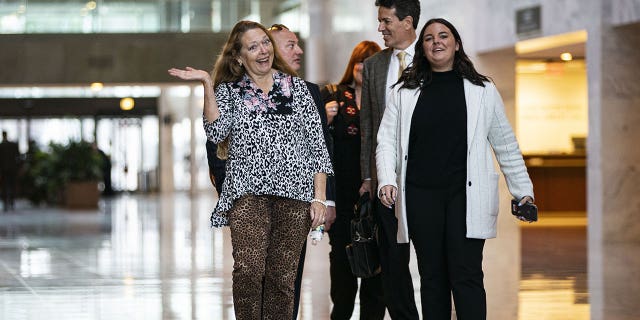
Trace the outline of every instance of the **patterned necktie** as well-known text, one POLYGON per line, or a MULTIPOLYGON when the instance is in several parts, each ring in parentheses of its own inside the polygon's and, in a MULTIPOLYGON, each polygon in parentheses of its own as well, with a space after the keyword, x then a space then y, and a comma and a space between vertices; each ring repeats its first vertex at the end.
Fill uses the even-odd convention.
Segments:
POLYGON ((407 52, 401 51, 397 54, 398 60, 399 58, 399 63, 398 77, 399 79, 402 74, 402 73, 406 67, 405 57, 407 52))

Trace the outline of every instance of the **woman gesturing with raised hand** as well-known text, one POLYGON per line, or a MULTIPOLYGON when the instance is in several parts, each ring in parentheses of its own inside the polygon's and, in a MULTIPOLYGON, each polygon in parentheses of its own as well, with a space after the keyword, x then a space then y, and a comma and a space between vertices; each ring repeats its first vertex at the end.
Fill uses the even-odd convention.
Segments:
POLYGON ((169 74, 184 80, 200 81, 206 90, 203 123, 207 138, 216 143, 228 140, 226 175, 217 205, 211 217, 213 227, 230 226, 234 261, 233 280, 233 296, 236 319, 291 319, 293 311, 294 281, 301 249, 309 229, 323 223, 326 209, 325 184, 327 174, 333 174, 322 131, 320 118, 306 83, 295 74, 274 49, 273 42, 265 27, 253 21, 240 21, 234 27, 214 67, 213 78, 205 71, 190 68, 169 70, 169 74))

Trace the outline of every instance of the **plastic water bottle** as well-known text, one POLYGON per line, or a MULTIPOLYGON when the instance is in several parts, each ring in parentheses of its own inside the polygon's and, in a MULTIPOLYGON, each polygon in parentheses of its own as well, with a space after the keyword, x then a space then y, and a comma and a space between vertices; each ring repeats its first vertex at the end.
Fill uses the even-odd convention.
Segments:
POLYGON ((324 224, 322 224, 311 230, 310 235, 310 236, 312 240, 312 245, 317 245, 318 242, 322 240, 324 233, 324 228, 325 228, 324 224))

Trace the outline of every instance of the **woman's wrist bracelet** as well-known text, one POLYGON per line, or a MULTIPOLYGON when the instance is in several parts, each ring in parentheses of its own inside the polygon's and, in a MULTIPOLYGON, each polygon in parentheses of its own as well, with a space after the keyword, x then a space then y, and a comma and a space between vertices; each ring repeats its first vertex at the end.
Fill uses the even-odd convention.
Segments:
POLYGON ((326 209, 327 205, 326 201, 321 200, 316 198, 315 198, 310 201, 311 203, 316 202, 322 204, 326 209))

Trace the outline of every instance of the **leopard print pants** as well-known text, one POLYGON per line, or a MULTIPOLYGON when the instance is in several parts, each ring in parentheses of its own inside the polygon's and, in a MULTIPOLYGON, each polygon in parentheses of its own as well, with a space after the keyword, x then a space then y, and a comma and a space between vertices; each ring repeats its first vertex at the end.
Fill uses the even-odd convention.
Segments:
POLYGON ((233 299, 236 318, 242 320, 279 319, 292 319, 294 296, 294 285, 300 253, 311 224, 309 212, 309 203, 297 200, 274 196, 265 196, 245 195, 236 201, 229 213, 229 219, 234 260, 233 277, 233 299))

